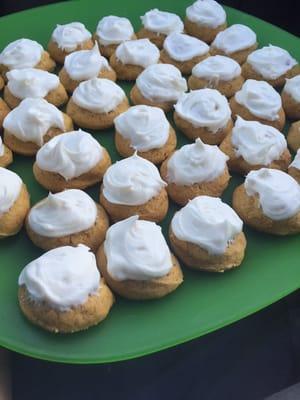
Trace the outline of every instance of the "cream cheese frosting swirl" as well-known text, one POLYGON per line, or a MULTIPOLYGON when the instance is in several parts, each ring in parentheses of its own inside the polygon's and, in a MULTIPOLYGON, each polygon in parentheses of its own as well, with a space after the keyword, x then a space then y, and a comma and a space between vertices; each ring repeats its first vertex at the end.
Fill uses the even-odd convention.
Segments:
POLYGON ((115 53, 116 57, 121 63, 126 64, 141 66, 145 68, 150 65, 158 63, 160 57, 160 53, 157 47, 148 39, 140 39, 134 40, 126 41, 120 44, 117 48, 115 53))
POLYGON ((110 80, 98 78, 94 78, 87 81, 82 81, 73 93, 72 98, 73 102, 77 105, 91 112, 98 113, 107 113, 115 109, 126 97, 125 93, 122 88, 115 83, 110 80))
POLYGON ((89 296, 94 294, 98 291, 101 277, 97 267, 95 255, 90 250, 87 246, 81 244, 76 247, 68 246, 59 247, 51 250, 45 253, 25 266, 20 275, 18 282, 19 286, 24 285, 29 293, 33 300, 47 303, 52 307, 61 311, 65 311, 73 307, 79 306, 87 301, 89 296))
POLYGON ((81 190, 75 189, 71 189, 55 194, 49 193, 48 197, 44 199, 32 207, 28 215, 28 223, 31 229, 36 233, 45 237, 61 237, 84 231, 92 227, 96 221, 97 215, 97 208, 95 203, 90 196, 81 190))
POLYGON ((267 166, 275 160, 278 160, 282 154, 287 148, 287 143, 283 134, 275 128, 255 121, 248 121, 244 120, 239 116, 232 131, 232 143, 236 156, 240 156, 247 162, 252 165, 262 164, 267 166))
POLYGON ((163 34, 168 35, 173 32, 183 32, 184 28, 183 22, 181 20, 179 16, 173 13, 162 11, 157 9, 153 9, 146 12, 144 16, 141 16, 141 20, 144 27, 145 28, 150 31, 155 32, 159 34, 163 34))
POLYGON ((171 227, 174 234, 179 240, 190 242, 204 249, 211 255, 220 255, 224 254, 227 248, 237 235, 242 232, 243 222, 231 207, 218 198, 207 196, 198 196, 192 200, 184 207, 175 214, 171 222, 171 227))
POLYGON ((0 64, 4 65, 9 69, 19 69, 35 67, 40 61, 44 50, 42 46, 37 42, 26 38, 22 38, 12 42, 7 45, 0 54, 0 64))
POLYGON ((295 156, 293 161, 292 162, 289 166, 289 167, 293 167, 300 170, 300 150, 299 148, 295 156))
POLYGON ((199 89, 182 95, 174 106, 177 113, 180 117, 186 120, 196 127, 204 127, 213 133, 215 133, 220 129, 225 127, 231 117, 231 111, 226 97, 222 95, 216 89, 199 89))
POLYGON ((139 90, 144 97, 153 101, 177 101, 181 94, 187 90, 187 85, 186 81, 182 76, 180 71, 174 66, 170 64, 155 64, 146 68, 138 77, 136 81, 136 84, 139 90))
POLYGON ((77 177, 89 171, 102 159, 103 153, 103 148, 90 134, 81 130, 63 133, 55 137, 41 147, 36 156, 36 164, 43 170, 58 173, 67 180, 77 177))
POLYGON ((256 171, 251 171, 246 177, 244 184, 246 192, 249 196, 253 196, 258 195, 260 205, 264 215, 275 221, 285 220, 292 217, 300 211, 300 186, 295 179, 286 173, 279 170, 264 168, 262 168, 256 171))
POLYGON ((53 105, 49 103, 45 100, 40 98, 26 98, 4 118, 3 125, 4 129, 23 142, 32 142, 40 146, 42 146, 44 142, 44 136, 50 128, 58 128, 64 131, 65 129, 64 120, 62 112, 53 105))
POLYGON ((268 120, 273 121, 279 119, 279 112, 282 106, 281 98, 278 92, 269 84, 267 82, 248 79, 243 85, 241 89, 235 94, 235 100, 240 104, 247 108, 254 116, 268 120))
POLYGON ((138 219, 138 216, 132 216, 111 226, 106 233, 106 238, 104 244, 104 249, 107 260, 107 269, 110 275, 116 280, 121 281, 129 279, 141 281, 142 280, 149 280, 161 277, 167 275, 170 271, 172 267, 171 255, 165 239, 161 231, 161 227, 153 222, 138 219))
POLYGON ((59 48, 66 52, 71 52, 75 50, 80 45, 92 37, 91 33, 87 30, 83 24, 79 22, 74 22, 62 25, 57 25, 52 34, 52 40, 57 44, 59 48))
POLYGON ((215 56, 211 56, 202 61, 193 67, 192 71, 192 75, 198 78, 207 80, 212 83, 222 81, 229 81, 234 79, 241 75, 241 68, 239 64, 234 60, 225 56, 217 55, 215 56))
POLYGON ((170 183, 174 183, 180 185, 192 185, 196 183, 211 182, 222 174, 223 174, 226 167, 226 161, 228 160, 228 156, 223 153, 217 146, 208 145, 203 143, 198 137, 195 142, 195 143, 182 146, 179 150, 175 151, 168 161, 167 168, 168 171, 167 176, 167 181, 170 183))
POLYGON ((147 151, 149 150, 163 147, 169 138, 170 125, 164 113, 160 108, 143 105, 138 105, 130 108, 125 112, 115 118, 114 122, 116 130, 121 136, 130 141, 130 146, 138 151, 147 151))
POLYGON ((96 34, 101 45, 105 46, 113 44, 119 44, 123 42, 132 38, 134 34, 134 30, 132 25, 129 19, 122 17, 114 16, 110 15, 103 18, 99 21, 96 31, 96 34))
POLYGON ((189 20, 200 25, 206 26, 212 28, 216 28, 226 22, 226 15, 225 11, 221 5, 217 2, 213 0, 198 0, 191 5, 192 6, 187 7, 186 11, 186 15, 189 20))
POLYGON ((219 32, 216 37, 212 43, 212 47, 222 50, 226 54, 230 54, 234 53, 238 51, 244 50, 249 48, 256 44, 256 40, 257 40, 255 32, 247 26, 240 24, 234 24, 229 27, 223 31, 219 32))
POLYGON ((140 157, 135 153, 134 155, 117 162, 108 168, 103 178, 103 195, 110 203, 124 205, 140 205, 144 204, 157 195, 167 185, 161 178, 157 168, 149 161, 140 157))
POLYGON ((59 86, 60 82, 58 76, 49 72, 37 69, 31 68, 25 68, 23 69, 18 69, 10 70, 6 75, 8 79, 7 87, 12 94, 19 99, 23 99, 28 97, 37 98, 43 98, 47 96, 49 92, 55 89, 59 86))
POLYGON ((261 75, 266 79, 277 79, 288 71, 298 63, 286 50, 281 48, 277 46, 269 45, 255 51, 250 54, 247 59, 247 63, 251 65, 254 70, 261 75))
POLYGON ((20 177, 15 173, 5 168, 0 167, 0 216, 8 211, 13 205, 19 196, 21 191, 22 185, 23 183, 20 177))
POLYGON ((163 44, 163 48, 171 58, 175 60, 180 62, 184 62, 192 59, 198 56, 202 56, 208 53, 209 47, 206 43, 196 38, 183 33, 173 32, 167 36, 163 44))
POLYGON ((298 75, 293 78, 289 79, 286 79, 286 83, 284 87, 283 91, 291 96, 296 102, 300 102, 300 75, 298 75))
POLYGON ((101 70, 110 70, 111 68, 108 62, 105 57, 101 56, 99 50, 97 42, 91 50, 82 50, 74 52, 65 57, 64 67, 71 79, 79 81, 92 79, 97 77, 101 70))

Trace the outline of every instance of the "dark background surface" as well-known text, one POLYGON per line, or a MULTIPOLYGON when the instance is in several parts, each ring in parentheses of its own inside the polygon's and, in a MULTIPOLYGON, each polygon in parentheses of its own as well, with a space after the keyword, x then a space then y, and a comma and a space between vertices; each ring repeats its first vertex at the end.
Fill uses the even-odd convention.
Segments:
MULTIPOLYGON (((90 366, 74 366, 50 363, 31 359, 12 353, 13 393, 13 400, 83 400, 95 399, 105 396, 107 400, 119 398, 123 400, 158 400, 162 399, 183 400, 189 399, 204 400, 262 400, 273 393, 300 381, 300 295, 298 291, 268 308, 233 325, 178 347, 140 359, 108 365, 90 366)), ((300 36, 300 1, 286 0, 282 2, 257 0, 223 1, 223 2, 223 3, 275 24, 292 33, 300 36)), ((57 1, 25 0, 0 0, 0 15, 6 14, 39 5, 53 3, 57 1)), ((292 399, 300 399, 300 395, 298 391, 292 399)), ((292 398, 284 395, 280 399, 292 398)))
MULTIPOLYGON (((223 0, 221 3, 238 9, 258 17, 281 27, 286 30, 299 36, 300 34, 300 0, 286 0, 281 2, 274 0, 223 0)), ((9 13, 44 4, 48 4, 58 2, 54 0, 0 0, 0 15, 4 15, 9 13)), ((101 6, 101 0, 99 0, 99 6, 101 6)), ((181 0, 173 0, 177 2, 181 0)))

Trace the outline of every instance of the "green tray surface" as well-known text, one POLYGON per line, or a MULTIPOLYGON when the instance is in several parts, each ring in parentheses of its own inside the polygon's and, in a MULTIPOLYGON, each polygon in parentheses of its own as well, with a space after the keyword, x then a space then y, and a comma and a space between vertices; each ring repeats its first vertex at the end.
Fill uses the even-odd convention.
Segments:
MULTIPOLYGON (((184 268, 184 284, 172 294, 161 300, 144 302, 134 302, 118 298, 107 319, 99 325, 84 332, 68 335, 56 335, 48 333, 30 324, 20 312, 17 301, 17 280, 22 267, 43 253, 30 242, 23 229, 17 236, 0 242, 0 345, 29 356, 52 361, 84 364, 113 362, 138 357, 165 349, 204 335, 241 319, 267 306, 299 288, 300 274, 299 256, 300 240, 299 236, 279 238, 267 235, 245 228, 248 244, 245 259, 240 269, 223 274, 198 273, 184 268)), ((21 37, 33 38, 46 46, 52 31, 57 24, 81 20, 93 33, 100 18, 109 14, 129 17, 137 30, 140 25, 139 16, 149 9, 157 7, 163 10, 174 12, 184 18, 185 9, 192 1, 153 0, 139 1, 111 0, 107 1, 89 0, 80 0, 54 4, 10 15, 0 19, 1 32, 0 39, 0 49, 11 41, 21 37)), ((230 8, 226 8, 229 24, 242 23, 251 27, 257 34, 260 46, 270 44, 279 45, 291 52, 300 61, 300 42, 298 38, 278 28, 258 19, 230 8)), ((33 158, 16 156, 11 169, 17 172, 28 186, 33 205, 48 193, 36 183, 32 174, 33 158)), ((119 159, 113 143, 113 130, 93 134, 109 151, 114 161, 119 159)), ((243 181, 240 177, 233 177, 222 199, 230 204, 233 189, 243 181)), ((165 235, 176 206, 171 205, 168 215, 162 224, 165 235)), ((97 200, 100 187, 95 187, 87 191, 97 200)), ((183 135, 178 132, 178 147, 188 142, 183 135)), ((128 93, 130 85, 120 84, 128 93)))

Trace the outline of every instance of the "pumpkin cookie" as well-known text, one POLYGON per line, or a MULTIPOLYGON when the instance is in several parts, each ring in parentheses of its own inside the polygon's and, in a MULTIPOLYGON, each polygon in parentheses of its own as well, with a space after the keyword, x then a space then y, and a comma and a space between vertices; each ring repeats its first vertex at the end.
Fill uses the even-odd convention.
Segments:
POLYGON ((230 105, 232 112, 233 118, 239 116, 246 120, 252 120, 260 122, 260 123, 269 125, 281 131, 285 124, 285 113, 282 107, 282 102, 279 93, 266 82, 249 79, 243 84, 241 89, 230 100, 230 105))
POLYGON ((45 188, 50 191, 55 192, 73 188, 79 189, 83 189, 101 181, 105 171, 111 163, 110 157, 106 149, 99 144, 89 133, 80 130, 62 134, 53 138, 41 147, 36 156, 36 162, 34 163, 33 170, 36 180, 45 188))
POLYGON ((48 50, 52 58, 58 63, 63 64, 66 56, 71 53, 75 51, 87 49, 91 49, 93 46, 93 42, 91 33, 87 30, 83 24, 79 22, 74 22, 63 25, 57 25, 53 32, 50 40, 48 44, 48 50))
POLYGON ((203 142, 209 144, 219 144, 231 130, 233 125, 231 117, 231 111, 226 97, 222 95, 216 89, 199 89, 186 94, 183 94, 175 105, 174 120, 176 125, 189 139, 194 140, 199 136, 203 142))
POLYGON ((286 173, 279 170, 264 168, 259 170, 250 172, 247 176, 244 183, 236 188, 233 195, 233 207, 245 223, 255 229, 261 231, 276 235, 286 235, 300 233, 300 186, 295 179, 286 173))
POLYGON ((293 120, 300 120, 300 75, 290 79, 287 79, 285 85, 281 94, 283 108, 285 112, 287 117, 293 120))
POLYGON ((0 167, 6 167, 12 163, 13 161, 13 156, 12 152, 7 146, 3 144, 2 139, 0 136, 0 167))
POLYGON ((222 94, 229 98, 233 96, 242 86, 244 82, 244 79, 241 74, 241 69, 238 63, 234 60, 228 57, 217 55, 206 58, 192 69, 192 74, 188 80, 188 85, 191 90, 207 88, 217 89, 222 94))
POLYGON ((0 54, 0 73, 5 79, 6 73, 10 70, 16 69, 31 68, 35 68, 47 71, 53 71, 56 65, 54 60, 50 57, 49 53, 45 51, 41 45, 37 42, 29 39, 22 38, 12 42, 7 45, 0 54))
POLYGON ((226 17, 226 13, 223 7, 217 2, 213 0, 198 0, 190 6, 186 8, 186 17, 184 23, 185 31, 189 34, 198 38, 209 44, 214 40, 216 36, 219 32, 224 30, 227 26, 226 17))
POLYGON ((163 44, 163 48, 160 54, 160 59, 162 63, 171 64, 178 68, 182 74, 186 75, 190 74, 194 66, 209 56, 209 46, 204 42, 194 37, 181 33, 174 32, 167 36, 163 44))
POLYGON ((89 195, 82 191, 77 189, 71 189, 55 194, 49 193, 48 197, 33 206, 29 212, 26 221, 26 229, 29 237, 35 245, 45 250, 67 245, 75 246, 79 244, 83 244, 96 251, 104 240, 109 224, 108 218, 103 208, 99 205, 95 203, 89 195))
POLYGON ((267 82, 274 87, 280 87, 284 85, 287 78, 291 78, 300 74, 300 67, 296 60, 285 50, 276 46, 269 45, 254 51, 248 56, 246 61, 242 67, 242 73, 246 80, 247 79, 262 80, 267 82))
POLYGON ((133 215, 139 215, 141 219, 157 222, 161 221, 166 215, 168 210, 168 196, 165 188, 166 184, 161 178, 157 169, 152 163, 145 159, 140 157, 136 153, 130 157, 117 162, 108 168, 103 178, 103 183, 100 194, 100 203, 105 209, 113 221, 125 219, 133 215))
POLYGON ((178 99, 187 89, 187 85, 186 80, 182 77, 181 72, 177 68, 170 64, 155 64, 146 68, 138 77, 130 93, 130 97, 134 105, 142 104, 159 107, 165 112, 170 111, 178 99))
POLYGON ((257 47, 257 40, 255 32, 246 25, 239 24, 235 24, 218 33, 211 45, 210 52, 213 55, 225 55, 233 59, 240 64, 243 64, 246 60, 249 54, 254 51, 257 47))
POLYGON ((19 232, 23 225, 24 220, 30 207, 30 203, 29 194, 25 185, 17 174, 7 169, 0 167, 0 239, 17 234, 19 232))
POLYGON ((289 129, 287 137, 287 141, 290 148, 295 152, 300 148, 300 121, 298 121, 293 123, 292 123, 289 129))
POLYGON ((10 111, 10 109, 6 103, 1 97, 0 100, 0 131, 1 131, 3 126, 3 122, 5 118, 8 114, 10 111))
POLYGON ((125 112, 120 115, 114 120, 115 128, 115 142, 116 148, 120 155, 124 157, 130 157, 136 150, 138 155, 158 165, 163 161, 175 150, 177 141, 176 134, 174 130, 169 123, 164 113, 160 108, 143 105, 138 105, 130 108, 125 112))
POLYGON ((106 79, 93 78, 93 79, 86 81, 80 83, 73 93, 67 106, 67 113, 79 127, 91 129, 105 129, 113 126, 114 118, 129 108, 128 100, 122 88, 110 80, 106 79))
POLYGON ((49 251, 27 265, 22 271, 18 279, 19 288, 18 297, 21 310, 29 321, 48 331, 56 333, 70 333, 84 330, 99 323, 106 318, 114 302, 114 297, 98 270, 94 254, 90 252, 88 247, 80 245, 76 247, 66 246, 57 248, 49 251))
POLYGON ((71 53, 65 59, 64 66, 59 73, 59 77, 62 84, 69 93, 73 93, 73 92, 81 82, 94 78, 103 78, 115 81, 116 79, 116 73, 110 66, 105 57, 100 55, 97 42, 91 50, 82 50, 71 53))
POLYGON ((129 19, 122 17, 114 16, 110 15, 102 18, 98 23, 96 31, 94 35, 96 41, 98 42, 101 54, 107 58, 111 57, 114 52, 119 44, 125 41, 130 40, 136 39, 133 27, 129 19))
POLYGON ((70 117, 62 112, 53 105, 43 99, 37 98, 26 98, 14 109, 7 115, 3 122, 4 132, 4 142, 13 152, 24 155, 30 156, 35 155, 42 145, 48 141, 53 137, 65 132, 73 130, 73 124, 70 117))
POLYGON ((126 41, 120 44, 110 58, 110 63, 116 72, 119 80, 129 80, 127 81, 135 80, 142 71, 147 67, 154 64, 158 63, 160 57, 160 53, 157 47, 147 39, 140 39, 134 40, 126 41))
POLYGON ((175 214, 171 222, 169 233, 170 242, 175 254, 189 267, 198 270, 203 270, 209 272, 224 272, 230 269, 240 266, 243 260, 246 247, 246 238, 242 231, 243 225, 242 221, 231 207, 218 198, 206 196, 199 196, 190 201, 189 203, 175 214))
POLYGON ((105 241, 98 251, 97 256, 98 264, 102 275, 111 289, 120 295, 127 298, 137 300, 146 300, 160 298, 167 295, 178 288, 183 281, 183 275, 179 264, 176 258, 171 254, 164 237, 159 226, 152 222, 138 219, 139 217, 136 215, 117 223, 111 226, 107 232, 105 241))
POLYGON ((141 16, 141 19, 143 27, 138 33, 137 31, 137 36, 139 39, 144 38, 148 38, 152 42, 160 49, 162 48, 164 41, 168 35, 174 32, 182 33, 184 29, 184 25, 179 16, 173 13, 163 11, 156 9, 152 9, 145 13, 145 15, 141 16))
POLYGON ((221 195, 228 185, 230 177, 226 162, 228 158, 217 146, 205 145, 198 137, 194 144, 185 145, 171 155, 162 165, 160 170, 163 180, 167 182, 167 190, 168 194, 173 201, 181 205, 185 205, 190 200, 200 195, 205 195, 217 197, 221 195))
POLYGON ((55 75, 46 71, 32 68, 28 68, 24 69, 14 70, 7 72, 8 82, 4 90, 4 99, 11 109, 18 106, 22 100, 29 97, 34 98, 44 98, 50 103, 58 107, 63 105, 68 99, 66 91, 62 84, 60 83, 59 78, 55 75))
POLYGON ((230 170, 244 175, 252 170, 256 170, 265 167, 286 171, 291 160, 291 155, 287 147, 287 143, 284 135, 279 131, 271 126, 262 124, 256 121, 248 121, 244 120, 239 116, 231 133, 221 142, 220 149, 229 156, 228 165, 230 170))

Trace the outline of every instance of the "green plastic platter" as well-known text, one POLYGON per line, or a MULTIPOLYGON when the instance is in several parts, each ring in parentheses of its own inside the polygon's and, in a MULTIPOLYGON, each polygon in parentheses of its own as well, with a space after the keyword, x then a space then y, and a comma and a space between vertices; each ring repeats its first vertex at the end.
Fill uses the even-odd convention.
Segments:
MULTIPOLYGON (((231 272, 216 275, 192 272, 184 268, 185 281, 183 285, 171 295, 159 301, 143 302, 132 302, 118 298, 108 318, 98 326, 85 332, 66 336, 49 334, 33 326, 22 316, 17 303, 17 281, 19 273, 25 264, 40 255, 41 251, 33 246, 22 230, 17 236, 0 242, 0 345, 21 353, 38 358, 60 362, 79 363, 103 363, 129 359, 152 353, 196 338, 225 326, 265 307, 285 296, 299 287, 300 279, 299 251, 300 245, 300 237, 277 238, 245 229, 248 241, 247 253, 241 268, 231 272)), ((139 28, 139 16, 149 9, 157 7, 177 13, 183 17, 185 8, 192 1, 154 0, 141 1, 117 0, 102 1, 96 0, 90 1, 82 0, 41 7, 1 18, 0 49, 9 42, 21 37, 33 38, 46 45, 53 29, 57 23, 64 23, 76 20, 81 21, 93 32, 100 17, 111 14, 129 17, 135 26, 139 28)), ((227 8, 229 23, 245 23, 257 32, 260 45, 272 43, 284 47, 300 60, 300 40, 280 29, 246 14, 227 8)), ((16 156, 11 169, 19 173, 28 186, 33 204, 45 196, 46 192, 33 180, 32 165, 33 159, 16 156)), ((113 130, 94 135, 108 148, 113 159, 118 159, 113 142, 113 130)), ((223 198, 230 203, 233 188, 242 180, 234 176, 231 183, 223 198)), ((162 224, 165 234, 176 206, 171 206, 168 216, 162 224)), ((95 187, 88 192, 97 200, 99 187, 95 187)), ((187 142, 178 132, 179 146, 187 142)), ((129 86, 121 85, 128 91, 129 86)))

